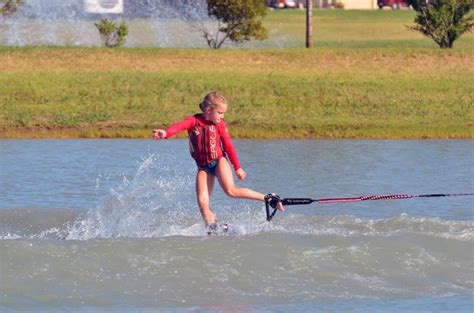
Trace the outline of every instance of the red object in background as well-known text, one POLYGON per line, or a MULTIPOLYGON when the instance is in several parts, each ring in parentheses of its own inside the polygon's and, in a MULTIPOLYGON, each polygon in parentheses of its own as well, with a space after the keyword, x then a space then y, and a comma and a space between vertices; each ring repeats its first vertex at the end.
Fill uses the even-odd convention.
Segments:
POLYGON ((377 4, 380 9, 381 9, 385 6, 388 6, 392 8, 393 9, 398 9, 402 7, 409 7, 409 4, 404 0, 378 0, 377 4))
POLYGON ((297 6, 296 2, 292 0, 272 0, 266 3, 271 7, 276 8, 296 8, 297 6))

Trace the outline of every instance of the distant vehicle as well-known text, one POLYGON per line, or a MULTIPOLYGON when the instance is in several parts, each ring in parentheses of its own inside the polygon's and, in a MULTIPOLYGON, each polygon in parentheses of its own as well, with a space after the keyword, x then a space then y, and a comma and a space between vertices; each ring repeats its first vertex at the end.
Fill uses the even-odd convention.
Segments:
POLYGON ((277 8, 296 8, 297 6, 296 2, 291 0, 274 0, 270 2, 270 7, 277 8))
POLYGON ((409 4, 405 1, 407 0, 378 0, 377 4, 380 9, 381 9, 386 6, 388 6, 392 8, 393 9, 398 9, 402 7, 409 7, 409 4))

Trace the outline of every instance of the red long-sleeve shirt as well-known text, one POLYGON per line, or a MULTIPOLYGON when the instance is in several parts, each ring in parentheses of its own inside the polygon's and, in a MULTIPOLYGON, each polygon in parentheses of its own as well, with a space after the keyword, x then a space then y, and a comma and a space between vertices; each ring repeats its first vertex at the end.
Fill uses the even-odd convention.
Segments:
POLYGON ((186 130, 188 131, 190 150, 191 155, 199 166, 205 166, 223 157, 225 152, 236 171, 240 168, 238 157, 225 123, 222 119, 217 125, 205 119, 204 114, 196 114, 170 126, 166 131, 166 138, 173 136, 181 131, 186 130))

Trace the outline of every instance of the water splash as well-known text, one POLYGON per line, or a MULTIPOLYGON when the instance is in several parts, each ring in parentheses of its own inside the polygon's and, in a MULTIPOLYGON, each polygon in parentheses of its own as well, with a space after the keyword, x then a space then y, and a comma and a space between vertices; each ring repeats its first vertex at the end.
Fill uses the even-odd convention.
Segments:
POLYGON ((180 225, 180 232, 184 228, 196 229, 198 220, 195 210, 190 209, 195 207, 190 205, 192 191, 190 181, 194 181, 193 174, 185 169, 171 169, 161 163, 156 155, 151 155, 141 160, 135 174, 132 178, 124 176, 118 187, 111 189, 109 194, 96 209, 88 211, 85 217, 78 219, 69 230, 66 239, 79 239, 83 240, 95 238, 132 237, 154 237, 166 234, 172 235, 176 225, 180 225))
MULTIPOLYGON (((0 15, 0 45, 13 46, 41 46, 45 45, 58 46, 75 46, 98 47, 103 46, 100 36, 94 24, 104 17, 114 20, 127 22, 129 33, 126 38, 125 47, 195 48, 208 48, 206 42, 202 37, 202 25, 212 31, 217 31, 218 23, 207 15, 207 5, 205 0, 184 0, 180 1, 160 0, 123 0, 124 10, 122 14, 98 13, 90 13, 85 11, 85 2, 94 0, 24 0, 24 4, 20 8, 11 18, 5 18, 0 15)), ((263 41, 257 41, 253 40, 242 44, 238 44, 228 41, 223 45, 228 48, 270 48, 295 47, 300 46, 299 42, 288 39, 292 37, 280 28, 269 29, 270 39, 263 41)))
MULTIPOLYGON (((96 207, 89 209, 72 210, 50 209, 20 208, 0 212, 0 239, 17 239, 21 238, 83 240, 126 237, 131 238, 159 238, 173 236, 206 236, 206 231, 196 203, 194 185, 196 171, 194 166, 183 166, 172 156, 160 156, 150 153, 137 162, 137 167, 133 175, 123 175, 116 181, 105 196, 96 193, 101 200, 96 207)), ((216 199, 216 205, 220 205, 216 213, 220 221, 228 223, 232 226, 229 235, 245 235, 277 230, 281 227, 276 223, 266 223, 262 202, 243 202, 225 197, 224 199, 216 199)), ((95 191, 99 190, 103 179, 105 184, 110 184, 111 176, 100 174, 95 181, 95 191)))
MULTIPOLYGON (((194 186, 195 176, 195 167, 182 164, 172 156, 149 154, 139 160, 134 175, 123 175, 113 181, 109 192, 101 201, 96 207, 88 210, 75 210, 20 208, 0 211, 0 239, 19 239, 23 238, 83 240, 107 238, 159 238, 173 236, 187 236, 200 237, 206 234, 196 203, 194 186)), ((280 214, 270 223, 266 223, 263 203, 228 198, 220 194, 217 186, 215 204, 219 206, 216 212, 219 221, 231 224, 231 235, 243 236, 265 234, 282 234, 320 236, 329 236, 339 238, 387 238, 401 236, 412 236, 470 242, 474 241, 474 221, 452 221, 434 217, 413 217, 403 214, 385 219, 368 219, 346 215, 324 216, 319 215, 297 214, 289 208, 284 214, 280 214)), ((101 180, 111 180, 110 175, 99 175, 95 182, 96 191, 100 189, 101 180)))
POLYGON ((12 46, 37 45, 63 45, 67 46, 82 45, 94 45, 95 41, 92 39, 98 36, 93 24, 84 20, 84 14, 80 2, 76 1, 66 1, 50 0, 46 1, 36 0, 30 0, 24 2, 19 11, 11 18, 3 18, 1 23, 0 34, 1 44, 12 46))
POLYGON ((19 11, 10 18, 0 17, 0 44, 10 46, 41 45, 70 46, 101 46, 102 44, 99 34, 94 24, 103 17, 125 21, 129 27, 129 33, 125 46, 132 47, 191 47, 204 46, 205 42, 199 35, 190 29, 189 22, 208 19, 205 1, 185 1, 178 3, 174 1, 162 0, 137 0, 124 2, 124 12, 120 14, 92 14, 85 11, 84 0, 25 0, 19 11))

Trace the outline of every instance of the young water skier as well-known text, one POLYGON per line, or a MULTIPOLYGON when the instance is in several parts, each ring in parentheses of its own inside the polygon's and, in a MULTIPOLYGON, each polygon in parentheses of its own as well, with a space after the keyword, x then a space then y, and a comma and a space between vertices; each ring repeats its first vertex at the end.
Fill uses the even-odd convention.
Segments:
MULTIPOLYGON (((228 107, 227 101, 218 91, 207 94, 199 105, 202 112, 188 117, 182 121, 174 124, 165 130, 161 129, 154 130, 154 139, 165 139, 187 129, 189 138, 190 152, 197 165, 196 186, 197 200, 202 217, 206 225, 209 234, 216 234, 218 228, 214 214, 210 206, 210 200, 216 176, 223 191, 232 198, 243 198, 267 202, 272 207, 284 211, 284 208, 278 196, 274 194, 265 195, 252 189, 235 186, 232 171, 226 156, 228 157, 239 180, 244 180, 247 175, 240 165, 237 155, 226 125, 223 119, 228 107)), ((227 226, 224 224, 224 232, 227 226)))

